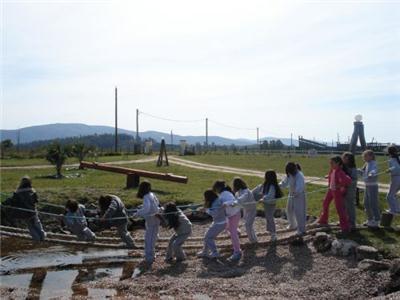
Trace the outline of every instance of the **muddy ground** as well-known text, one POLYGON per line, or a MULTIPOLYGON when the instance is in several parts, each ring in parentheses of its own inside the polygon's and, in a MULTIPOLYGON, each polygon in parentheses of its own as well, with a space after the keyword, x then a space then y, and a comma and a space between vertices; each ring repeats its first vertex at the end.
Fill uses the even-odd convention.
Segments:
MULTIPOLYGON (((277 245, 247 247, 244 251, 244 257, 240 263, 234 264, 227 261, 228 252, 220 260, 196 259, 195 250, 188 251, 188 259, 181 263, 168 264, 164 262, 164 251, 160 250, 152 268, 138 275, 141 257, 118 265, 122 270, 110 268, 95 272, 96 264, 88 268, 84 266, 73 271, 78 274, 65 298, 84 299, 88 298, 99 299, 103 298, 122 299, 228 299, 368 299, 376 297, 380 299, 400 299, 400 292, 389 291, 388 286, 391 280, 389 272, 371 272, 359 270, 354 257, 339 258, 328 253, 322 254, 316 252, 311 243, 300 245, 281 244, 277 245)), ((23 299, 28 293, 28 298, 33 299, 43 296, 43 281, 41 273, 47 271, 38 269, 32 276, 29 292, 15 287, 1 287, 1 299, 23 299)), ((196 224, 193 236, 202 236, 209 224, 196 224)), ((265 232, 265 220, 257 217, 256 224, 257 232, 265 232)), ((161 237, 167 237, 172 233, 162 228, 160 233, 161 237)), ((278 228, 284 228, 287 222, 283 220, 278 222, 278 228)), ((143 230, 138 230, 133 234, 138 237, 143 234, 143 230)), ((2 252, 12 250, 2 245, 2 252)), ((129 255, 136 257, 138 251, 132 251, 129 255)), ((58 294, 55 298, 63 298, 58 294)))

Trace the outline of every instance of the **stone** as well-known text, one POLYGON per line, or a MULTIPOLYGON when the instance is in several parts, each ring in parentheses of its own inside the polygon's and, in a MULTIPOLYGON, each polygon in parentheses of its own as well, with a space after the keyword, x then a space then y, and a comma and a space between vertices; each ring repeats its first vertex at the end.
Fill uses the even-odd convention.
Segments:
POLYGON ((400 258, 397 258, 393 260, 392 263, 390 270, 390 276, 393 278, 400 278, 400 258))
POLYGON ((377 249, 373 247, 364 245, 362 245, 356 248, 356 256, 359 261, 366 259, 377 260, 379 259, 379 253, 377 249))
POLYGON ((370 271, 375 272, 386 271, 390 269, 391 268, 391 264, 389 262, 373 260, 371 259, 364 259, 358 263, 358 268, 365 271, 370 271))
POLYGON ((325 252, 331 249, 332 243, 332 237, 328 234, 325 232, 317 232, 313 240, 313 245, 317 252, 325 252))
POLYGON ((351 240, 343 239, 337 239, 332 242, 331 248, 331 252, 333 255, 340 256, 344 256, 342 257, 348 256, 355 253, 355 250, 359 245, 355 242, 351 240))

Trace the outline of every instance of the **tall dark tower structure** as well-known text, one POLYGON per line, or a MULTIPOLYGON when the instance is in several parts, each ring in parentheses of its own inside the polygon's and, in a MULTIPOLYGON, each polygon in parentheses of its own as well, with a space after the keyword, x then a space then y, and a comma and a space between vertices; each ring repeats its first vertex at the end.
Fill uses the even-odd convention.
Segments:
POLYGON ((362 150, 366 150, 366 144, 364 132, 364 126, 362 121, 362 117, 361 115, 357 115, 355 116, 354 129, 350 144, 350 148, 349 150, 354 154, 356 151, 358 138, 360 142, 362 150))

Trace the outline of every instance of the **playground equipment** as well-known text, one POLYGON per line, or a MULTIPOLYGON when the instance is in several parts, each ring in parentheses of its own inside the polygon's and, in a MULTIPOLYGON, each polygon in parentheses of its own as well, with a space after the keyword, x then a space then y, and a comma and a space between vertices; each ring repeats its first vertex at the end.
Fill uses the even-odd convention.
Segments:
POLYGON ((126 188, 134 188, 138 186, 140 181, 140 177, 143 177, 168 181, 179 183, 184 183, 185 185, 188 181, 188 177, 176 175, 171 173, 162 173, 122 167, 113 166, 108 164, 103 164, 95 162, 87 162, 83 161, 80 163, 80 167, 106 171, 116 173, 127 175, 126 188))
POLYGON ((364 132, 364 125, 362 121, 362 116, 360 115, 355 115, 354 129, 349 147, 349 151, 350 151, 354 154, 356 151, 357 144, 358 138, 360 141, 361 147, 363 151, 367 148, 364 132))

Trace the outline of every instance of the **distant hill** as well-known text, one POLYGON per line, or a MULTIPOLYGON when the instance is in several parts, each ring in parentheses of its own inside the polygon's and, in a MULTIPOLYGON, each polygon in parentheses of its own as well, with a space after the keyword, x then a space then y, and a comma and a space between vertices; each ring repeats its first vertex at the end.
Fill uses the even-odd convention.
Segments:
MULTIPOLYGON (((37 141, 83 136, 107 134, 114 134, 114 128, 110 126, 105 126, 89 125, 77 123, 58 123, 54 124, 50 124, 27 127, 16 130, 0 130, 0 140, 11 139, 15 145, 18 139, 18 131, 21 144, 37 141)), ((234 144, 240 146, 255 144, 256 140, 246 139, 233 139, 217 136, 208 136, 209 144, 214 143, 217 145, 229 145, 234 144)), ((140 137, 143 139, 151 138, 159 142, 164 137, 167 143, 170 143, 170 134, 156 131, 146 131, 144 132, 140 132, 140 137)), ((180 140, 185 140, 191 144, 201 143, 202 145, 205 141, 205 136, 189 136, 173 135, 173 143, 178 145, 180 140)), ((273 140, 280 139, 285 145, 290 145, 290 139, 274 137, 267 137, 260 140, 273 140)), ((118 130, 118 134, 126 134, 135 136, 136 132, 120 128, 118 130)), ((294 147, 298 145, 298 140, 293 140, 294 147)))

